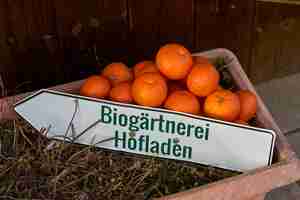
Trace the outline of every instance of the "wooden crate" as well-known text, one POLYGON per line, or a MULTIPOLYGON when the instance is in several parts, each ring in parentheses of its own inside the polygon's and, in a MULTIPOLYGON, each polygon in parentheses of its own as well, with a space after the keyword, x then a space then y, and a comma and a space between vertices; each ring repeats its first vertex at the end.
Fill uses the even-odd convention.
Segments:
MULTIPOLYGON (((229 200, 238 200, 242 199, 249 200, 259 200, 264 198, 265 194, 275 188, 287 185, 300 179, 300 163, 294 152, 288 143, 286 138, 283 134, 270 113, 257 93, 242 68, 236 56, 230 51, 226 49, 217 49, 201 53, 195 53, 194 56, 204 55, 212 59, 219 57, 223 57, 228 65, 228 69, 237 85, 241 89, 246 89, 250 90, 256 94, 258 100, 257 121, 260 127, 274 130, 277 135, 277 140, 275 146, 275 154, 273 164, 270 166, 264 167, 246 172, 240 175, 195 188, 182 192, 159 198, 162 200, 192 200, 197 199, 214 200, 218 199, 229 200)), ((0 121, 10 119, 15 119, 17 116, 13 109, 14 103, 33 93, 27 93, 11 97, 0 99, 0 121)), ((80 87, 84 80, 78 81, 49 88, 55 90, 72 93, 78 93, 80 87)))

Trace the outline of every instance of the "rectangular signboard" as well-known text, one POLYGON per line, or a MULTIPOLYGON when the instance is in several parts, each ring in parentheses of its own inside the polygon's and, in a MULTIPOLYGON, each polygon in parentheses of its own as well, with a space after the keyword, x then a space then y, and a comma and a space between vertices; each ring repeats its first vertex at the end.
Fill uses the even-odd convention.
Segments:
POLYGON ((76 143, 87 144, 94 144, 98 147, 131 153, 192 162, 238 171, 244 171, 253 169, 271 164, 276 134, 271 130, 262 129, 183 113, 162 109, 145 107, 102 100, 48 90, 42 90, 17 103, 15 107, 16 112, 30 123, 38 130, 51 126, 47 136, 62 139, 65 134, 70 138, 76 138, 76 143), (70 128, 70 121, 72 121, 72 128, 70 128), (105 140, 105 142, 99 143, 97 142, 105 140))

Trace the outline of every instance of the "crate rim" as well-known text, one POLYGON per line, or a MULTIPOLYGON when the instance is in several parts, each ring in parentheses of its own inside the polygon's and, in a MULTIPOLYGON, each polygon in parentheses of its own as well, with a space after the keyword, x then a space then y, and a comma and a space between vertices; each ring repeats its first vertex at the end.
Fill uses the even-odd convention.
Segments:
MULTIPOLYGON (((219 48, 201 52, 193 53, 193 56, 206 56, 210 58, 215 57, 215 55, 226 56, 231 60, 231 64, 235 66, 235 68, 231 67, 228 68, 236 81, 245 83, 241 85, 241 89, 249 89, 256 94, 261 110, 264 114, 263 116, 256 116, 262 120, 267 117, 267 119, 263 121, 264 124, 272 128, 275 132, 277 137, 275 146, 279 153, 278 161, 272 165, 248 171, 236 176, 228 178, 184 191, 162 197, 158 200, 191 200, 196 198, 201 199, 211 200, 219 198, 229 200, 246 199, 250 199, 259 195, 264 194, 275 188, 294 182, 300 179, 300 161, 288 143, 287 140, 274 120, 271 114, 258 94, 242 68, 235 54, 230 50, 223 48, 219 48), (255 189, 250 189, 253 184, 255 189)), ((7 119, 16 119, 17 115, 12 106, 18 101, 37 91, 34 91, 0 99, 0 122, 7 119)), ((49 89, 65 92, 73 93, 74 91, 78 91, 84 80, 80 80, 48 88, 49 89)))

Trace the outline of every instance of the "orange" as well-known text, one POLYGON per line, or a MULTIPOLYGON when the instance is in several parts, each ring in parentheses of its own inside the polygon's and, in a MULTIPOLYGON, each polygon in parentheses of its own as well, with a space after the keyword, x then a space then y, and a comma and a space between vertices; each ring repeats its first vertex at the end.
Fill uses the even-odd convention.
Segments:
POLYGON ((240 101, 238 95, 237 95, 229 90, 218 90, 212 94, 207 97, 204 104, 204 111, 206 115, 210 117, 227 121, 233 121, 237 119, 240 113, 240 101))
POLYGON ((217 88, 219 83, 220 77, 219 73, 213 65, 208 63, 204 63, 202 64, 198 64, 194 65, 192 69, 187 78, 187 79, 186 83, 189 90, 197 96, 202 97, 208 96, 209 95, 214 92, 217 88))
POLYGON ((193 58, 194 64, 205 64, 209 63, 210 64, 211 63, 209 59, 203 56, 194 56, 193 58))
POLYGON ((200 104, 196 96, 186 90, 177 90, 170 94, 165 102, 164 107, 167 109, 182 112, 193 114, 199 114, 200 112, 200 104))
POLYGON ((133 83, 132 86, 131 90, 133 99, 137 104, 145 106, 157 107, 163 104, 164 100, 166 99, 168 90, 166 82, 164 78, 158 73, 153 73, 149 72, 151 73, 145 73, 136 78, 133 83))
POLYGON ((235 120, 234 123, 236 123, 244 125, 250 125, 246 122, 241 120, 235 120))
POLYGON ((135 78, 136 77, 137 77, 142 74, 144 73, 153 72, 159 72, 159 71, 156 65, 153 61, 144 61, 137 63, 133 68, 135 78))
POLYGON ((237 94, 239 97, 241 105, 241 111, 239 117, 239 119, 243 121, 247 121, 251 119, 251 118, 255 116, 257 109, 257 100, 255 94, 247 90, 241 90, 237 92, 237 94))
POLYGON ((111 85, 109 81, 106 77, 97 75, 93 75, 86 79, 86 80, 83 84, 80 89, 80 94, 84 96, 99 98, 103 98, 107 96, 108 96, 109 92, 111 88, 111 85))
POLYGON ((104 76, 108 78, 113 86, 114 86, 119 83, 127 81, 131 81, 133 79, 133 75, 132 72, 125 64, 116 62, 108 65, 103 69, 102 74, 104 76))
POLYGON ((133 101, 131 93, 131 83, 129 82, 123 82, 118 84, 112 88, 109 95, 111 100, 119 102, 127 103, 131 103, 133 101))
POLYGON ((173 80, 177 80, 185 78, 189 72, 193 64, 193 59, 191 53, 183 46, 179 44, 171 43, 173 44, 168 44, 161 47, 158 52, 156 56, 156 63, 158 68, 161 73, 169 79, 173 80))

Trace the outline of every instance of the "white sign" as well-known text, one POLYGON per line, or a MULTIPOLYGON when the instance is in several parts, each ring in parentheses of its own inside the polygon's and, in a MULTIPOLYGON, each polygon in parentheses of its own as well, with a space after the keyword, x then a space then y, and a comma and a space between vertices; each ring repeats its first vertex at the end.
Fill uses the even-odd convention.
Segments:
POLYGON ((47 136, 51 138, 59 139, 83 144, 92 145, 103 148, 150 156, 187 161, 228 169, 239 171, 249 170, 264 166, 271 164, 273 151, 275 140, 275 133, 269 130, 251 127, 193 115, 156 108, 152 108, 114 102, 85 97, 49 90, 42 90, 15 104, 15 108, 16 112, 38 130, 45 128, 50 128, 47 136))

